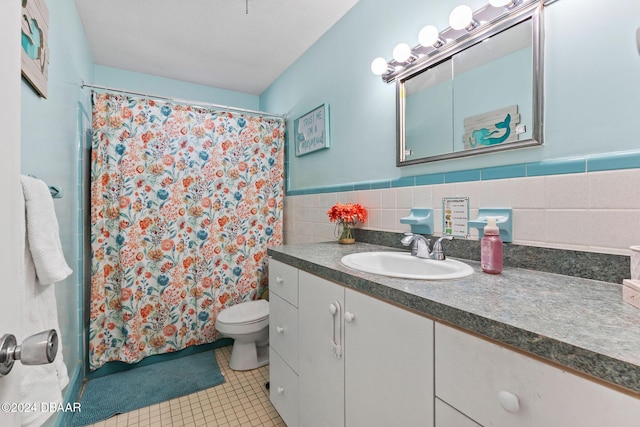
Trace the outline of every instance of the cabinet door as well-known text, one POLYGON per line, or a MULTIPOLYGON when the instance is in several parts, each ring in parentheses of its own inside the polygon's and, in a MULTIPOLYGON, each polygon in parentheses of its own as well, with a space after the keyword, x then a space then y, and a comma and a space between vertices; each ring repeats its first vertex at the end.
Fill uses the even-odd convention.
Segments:
POLYGON ((483 427, 439 399, 435 398, 435 427, 483 427))
POLYGON ((345 346, 346 426, 433 426, 434 419, 433 370, 433 324, 431 320, 352 290, 345 289, 346 310, 345 315, 345 346))
POLYGON ((569 426, 592 427, 628 427, 640 425, 640 399, 625 394, 487 341, 440 324, 436 324, 435 358, 436 364, 436 396, 484 426, 507 427, 564 427, 569 426))
POLYGON ((300 425, 305 427, 322 426, 339 427, 344 425, 344 359, 336 357, 331 349, 334 335, 334 320, 336 320, 336 337, 339 333, 339 327, 342 323, 341 319, 336 319, 338 313, 334 314, 330 311, 330 305, 337 303, 344 308, 344 288, 338 285, 304 272, 299 271, 299 315, 298 335, 299 351, 298 355, 299 385, 300 425))

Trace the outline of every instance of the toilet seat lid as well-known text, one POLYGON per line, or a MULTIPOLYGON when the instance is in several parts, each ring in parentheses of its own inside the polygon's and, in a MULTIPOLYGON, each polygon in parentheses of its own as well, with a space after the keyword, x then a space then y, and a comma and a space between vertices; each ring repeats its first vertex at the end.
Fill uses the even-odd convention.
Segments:
POLYGON ((249 301, 234 305, 221 311, 216 318, 218 322, 229 324, 244 324, 258 322, 269 316, 269 303, 265 300, 257 300, 253 301, 249 301))

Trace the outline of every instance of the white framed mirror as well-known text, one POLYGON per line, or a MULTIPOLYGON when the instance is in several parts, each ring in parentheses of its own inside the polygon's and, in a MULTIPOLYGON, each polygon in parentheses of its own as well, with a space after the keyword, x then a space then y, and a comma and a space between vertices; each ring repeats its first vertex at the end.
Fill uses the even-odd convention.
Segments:
POLYGON ((454 48, 435 52, 396 76, 397 125, 397 167, 538 145, 543 143, 543 100, 542 49, 543 43, 542 4, 535 4, 520 9, 484 26, 482 31, 460 37, 454 48))

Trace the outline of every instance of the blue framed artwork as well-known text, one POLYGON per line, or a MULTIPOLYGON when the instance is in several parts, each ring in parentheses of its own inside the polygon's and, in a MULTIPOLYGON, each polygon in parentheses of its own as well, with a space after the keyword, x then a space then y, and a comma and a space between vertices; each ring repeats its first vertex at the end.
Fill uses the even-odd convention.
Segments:
POLYGON ((323 104, 294 120, 294 130, 295 156, 302 156, 320 150, 330 148, 329 125, 329 109, 328 104, 323 104))
POLYGON ((21 70, 23 75, 41 97, 47 98, 49 55, 48 35, 49 27, 49 13, 44 0, 22 0, 21 39, 22 52, 21 57, 21 70))

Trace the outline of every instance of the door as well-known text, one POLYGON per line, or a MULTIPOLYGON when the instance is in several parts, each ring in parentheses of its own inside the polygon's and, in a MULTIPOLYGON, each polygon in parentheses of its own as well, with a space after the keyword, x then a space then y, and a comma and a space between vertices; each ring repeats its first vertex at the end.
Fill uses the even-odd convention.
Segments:
POLYGON ((342 346, 342 341, 339 337, 343 325, 342 316, 344 304, 344 288, 338 285, 300 270, 299 275, 299 319, 298 332, 299 358, 298 362, 299 374, 299 425, 307 427, 321 426, 332 427, 340 427, 344 425, 344 359, 334 347, 333 342, 342 346), (332 314, 332 306, 336 309, 332 314))
MULTIPOLYGON (((2 97, 0 104, 0 145, 2 149, 0 156, 0 235, 2 239, 0 246, 0 335, 14 334, 19 342, 24 338, 21 333, 22 323, 22 276, 21 269, 23 254, 19 249, 23 244, 24 236, 20 234, 19 221, 23 221, 23 212, 20 201, 21 197, 19 178, 20 168, 20 112, 21 90, 20 65, 21 61, 20 26, 21 1, 0 1, 0 68, 0 93, 2 97)), ((9 374, 0 378, 0 404, 3 404, 0 413, 0 425, 9 427, 20 425, 19 413, 11 411, 11 407, 5 404, 19 403, 18 385, 22 366, 18 362, 9 374)))

